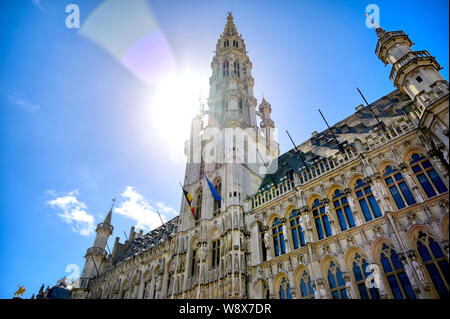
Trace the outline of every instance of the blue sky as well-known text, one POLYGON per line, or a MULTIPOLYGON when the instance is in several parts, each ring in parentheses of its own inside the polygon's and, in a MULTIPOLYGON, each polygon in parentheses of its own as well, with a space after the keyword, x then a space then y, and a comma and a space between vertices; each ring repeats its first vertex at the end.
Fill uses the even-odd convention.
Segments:
MULTIPOLYGON (((170 123, 171 109, 158 116, 151 99, 157 90, 154 78, 147 82, 116 57, 131 45, 119 30, 140 31, 129 26, 134 23, 116 23, 112 20, 95 21, 105 25, 99 37, 111 36, 113 46, 106 48, 76 29, 65 28, 66 6, 73 2, 80 7, 81 28, 102 2, 94 0, 7 0, 0 2, 0 126, 1 135, 0 180, 0 298, 11 298, 19 283, 27 289, 26 298, 37 292, 41 284, 52 285, 66 274, 66 266, 73 264, 83 267, 85 250, 93 243, 95 226, 105 217, 113 197, 117 198, 117 210, 113 216, 114 233, 108 242, 111 249, 116 235, 123 238, 133 224, 148 230, 158 225, 154 210, 159 209, 165 219, 173 218, 180 209, 181 192, 178 182, 183 180, 185 164, 168 159, 171 155, 161 128, 177 131, 170 123)), ((380 6, 380 25, 387 30, 402 30, 409 34, 417 50, 428 50, 443 67, 442 74, 448 80, 449 45, 448 40, 448 1, 427 1, 427 10, 423 10, 423 1, 177 1, 160 0, 146 2, 155 38, 153 45, 148 61, 163 65, 162 70, 181 72, 189 69, 201 83, 209 83, 210 65, 217 40, 225 24, 227 11, 232 10, 238 31, 243 35, 253 67, 256 96, 259 102, 263 93, 272 106, 272 116, 280 133, 279 140, 282 153, 292 146, 284 132, 287 128, 298 144, 309 138, 312 132, 326 129, 317 109, 324 111, 329 123, 335 123, 350 115, 362 101, 355 88, 360 87, 370 103, 395 89, 388 77, 390 72, 374 53, 377 38, 374 31, 365 27, 365 7, 372 2, 380 6)), ((139 61, 146 63, 145 53, 139 61)))

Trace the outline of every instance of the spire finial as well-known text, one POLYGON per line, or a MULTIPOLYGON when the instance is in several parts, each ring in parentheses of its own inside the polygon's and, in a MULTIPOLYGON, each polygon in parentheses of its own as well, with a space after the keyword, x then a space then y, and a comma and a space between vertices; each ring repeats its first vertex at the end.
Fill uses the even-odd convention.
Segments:
POLYGON ((114 206, 115 202, 116 199, 114 197, 112 200, 112 204, 111 208, 106 217, 104 221, 105 224, 111 224, 112 210, 114 206))
POLYGON ((231 11, 228 11, 227 20, 227 22, 224 31, 224 35, 238 35, 236 27, 234 23, 233 17, 231 11))
MULTIPOLYGON (((382 28, 376 24, 375 25, 374 19, 371 19, 370 21, 377 34, 378 38, 380 38, 386 34, 386 31, 382 28)), ((369 15, 367 12, 366 15, 367 19, 369 16, 369 15)))

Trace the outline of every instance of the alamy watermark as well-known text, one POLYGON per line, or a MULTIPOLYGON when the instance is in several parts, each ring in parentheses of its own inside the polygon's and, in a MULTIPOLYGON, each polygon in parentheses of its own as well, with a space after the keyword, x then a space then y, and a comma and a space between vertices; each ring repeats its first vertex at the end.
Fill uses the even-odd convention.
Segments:
POLYGON ((380 9, 378 5, 374 4, 368 4, 365 9, 366 17, 365 23, 367 28, 375 28, 380 26, 380 9))
POLYGON ((210 127, 202 128, 202 121, 193 121, 191 137, 185 144, 185 154, 187 157, 187 163, 209 164, 238 163, 247 165, 260 174, 271 174, 276 172, 278 167, 277 155, 278 145, 277 141, 278 133, 277 129, 271 128, 262 130, 251 127, 244 129, 240 127, 230 127, 220 129, 216 127, 210 127))

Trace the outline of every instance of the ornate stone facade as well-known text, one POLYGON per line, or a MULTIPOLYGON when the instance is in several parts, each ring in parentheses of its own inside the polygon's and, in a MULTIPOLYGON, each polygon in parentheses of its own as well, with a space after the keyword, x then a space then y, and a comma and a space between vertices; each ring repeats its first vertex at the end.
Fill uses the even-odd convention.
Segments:
MULTIPOLYGON (((246 53, 244 42, 229 14, 226 26, 218 42, 212 64, 211 86, 207 112, 202 109, 192 124, 204 130, 201 118, 208 115, 208 127, 250 129, 251 138, 262 140, 269 154, 277 158, 278 168, 270 174, 261 174, 244 158, 241 163, 187 163, 184 187, 193 195, 197 218, 192 217, 183 196, 179 216, 159 228, 144 235, 131 230, 129 239, 123 244, 116 238, 112 255, 105 252, 106 241, 111 232, 111 213, 98 228, 94 247, 88 248, 85 267, 78 286, 72 293, 73 298, 314 298, 438 298, 449 294, 448 241, 449 236, 448 193, 448 84, 439 73, 439 65, 430 54, 412 51, 410 39, 402 31, 388 32, 377 28, 378 41, 376 53, 383 62, 393 66, 391 77, 397 89, 366 107, 358 106, 355 113, 321 133, 314 132, 312 137, 292 150, 279 156, 278 145, 273 139, 274 122, 270 118, 271 106, 264 98, 256 111, 257 102, 253 95, 252 65, 246 53), (205 179, 206 174, 222 197, 221 201, 214 200, 205 179)), ((194 129, 188 147, 194 143, 194 129)))

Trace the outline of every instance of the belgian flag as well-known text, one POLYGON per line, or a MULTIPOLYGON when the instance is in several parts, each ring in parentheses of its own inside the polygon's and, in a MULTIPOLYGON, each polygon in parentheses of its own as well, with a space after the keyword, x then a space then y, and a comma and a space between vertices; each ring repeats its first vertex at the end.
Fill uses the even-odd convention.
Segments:
POLYGON ((185 190, 181 184, 179 185, 181 186, 186 199, 188 203, 190 209, 195 219, 196 217, 195 212, 195 208, 191 206, 192 200, 193 202, 193 197, 188 193, 189 192, 185 190))

